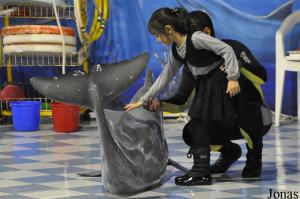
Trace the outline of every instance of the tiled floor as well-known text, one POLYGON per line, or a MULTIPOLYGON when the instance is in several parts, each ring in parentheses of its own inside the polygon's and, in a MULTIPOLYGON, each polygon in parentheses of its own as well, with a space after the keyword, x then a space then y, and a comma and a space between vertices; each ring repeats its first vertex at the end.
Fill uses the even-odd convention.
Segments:
MULTIPOLYGON (((0 199, 24 199, 41 198, 45 199, 56 198, 84 199, 109 198, 122 198, 122 196, 113 195, 105 191, 101 182, 101 178, 87 178, 79 177, 76 173, 96 170, 100 168, 99 143, 96 125, 94 123, 84 126, 79 132, 68 134, 62 134, 54 133, 51 125, 42 125, 41 130, 36 132, 14 132, 11 126, 0 126, 0 199)), ((237 141, 243 146, 243 155, 239 160, 226 174, 214 176, 213 185, 209 186, 181 187, 174 184, 174 177, 183 173, 168 165, 162 186, 153 190, 130 196, 130 198, 201 198, 268 198, 270 190, 284 192, 280 195, 297 194, 300 198, 300 123, 296 122, 279 128, 273 128, 264 138, 263 163, 263 174, 261 178, 249 180, 243 180, 240 176, 245 160, 245 145, 243 141, 237 141)), ((181 137, 181 130, 184 124, 169 119, 165 125, 165 134, 167 138, 171 158, 187 167, 191 167, 191 160, 186 158, 187 147, 183 143, 181 137)), ((218 153, 212 153, 212 161, 218 157, 218 153)))

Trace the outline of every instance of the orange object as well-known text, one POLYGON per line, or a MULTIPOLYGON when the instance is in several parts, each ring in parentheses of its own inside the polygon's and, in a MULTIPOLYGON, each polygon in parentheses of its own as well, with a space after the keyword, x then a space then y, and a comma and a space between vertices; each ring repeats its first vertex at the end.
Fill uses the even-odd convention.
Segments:
MULTIPOLYGON (((59 36, 60 32, 58 26, 40 25, 19 25, 15 26, 10 26, 2 28, 1 31, 2 36, 14 35, 21 34, 58 34, 59 36)), ((72 28, 68 27, 62 27, 62 28, 64 35, 69 35, 73 36, 75 35, 75 31, 72 28)))
POLYGON ((25 96, 24 92, 21 87, 20 87, 16 85, 6 85, 2 90, 0 94, 0 98, 1 100, 5 100, 12 101, 12 99, 20 99, 25 98, 25 96))
POLYGON ((11 13, 11 16, 16 17, 29 17, 30 15, 30 10, 28 9, 23 8, 23 9, 16 11, 11 13))
POLYGON ((70 132, 74 132, 78 130, 79 120, 80 107, 78 106, 72 105, 56 102, 55 102, 51 104, 52 109, 53 123, 53 127, 56 132, 63 132, 67 133, 70 132))

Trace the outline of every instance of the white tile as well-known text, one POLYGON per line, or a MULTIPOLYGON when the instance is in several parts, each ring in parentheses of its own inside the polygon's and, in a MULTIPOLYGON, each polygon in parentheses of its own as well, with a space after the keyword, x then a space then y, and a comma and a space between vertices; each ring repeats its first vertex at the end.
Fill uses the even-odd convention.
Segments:
POLYGON ((70 180, 54 182, 40 183, 40 185, 56 188, 62 188, 66 189, 70 188, 85 187, 99 185, 100 187, 101 183, 99 182, 92 181, 81 179, 77 179, 79 180, 70 180))
MULTIPOLYGON (((74 172, 76 173, 70 173, 56 174, 57 176, 61 176, 67 178, 72 178, 72 180, 82 180, 83 178, 86 179, 86 177, 79 176, 78 173, 74 172)), ((97 179, 96 181, 96 183, 98 179, 100 180, 97 182, 102 183, 102 178, 95 178, 97 179)))
POLYGON ((109 198, 120 199, 124 199, 125 197, 124 196, 120 196, 113 194, 112 194, 108 192, 102 192, 104 193, 100 193, 94 194, 102 198, 109 198))
POLYGON ((53 199, 66 197, 81 196, 86 196, 90 194, 88 194, 76 191, 74 191, 66 189, 55 189, 57 190, 44 191, 40 190, 42 191, 33 192, 21 193, 18 195, 24 196, 38 198, 49 199, 53 199))
POLYGON ((65 160, 79 159, 83 158, 78 156, 65 154, 54 153, 52 154, 39 155, 33 156, 27 156, 26 159, 34 160, 44 162, 62 161, 65 160))
POLYGON ((54 135, 54 132, 44 131, 39 130, 41 131, 26 132, 14 132, 13 135, 25 137, 30 138, 30 137, 41 136, 45 136, 54 135))
MULTIPOLYGON (((11 158, 11 156, 5 155, 0 154, 0 162, 1 164, 1 159, 11 158)), ((2 149, 1 150, 3 153, 2 149)))
POLYGON ((0 138, 0 144, 9 145, 22 144, 26 144, 31 143, 42 142, 38 139, 26 138, 17 138, 13 139, 3 139, 1 140, 0 138))
POLYGON ((258 187, 260 186, 249 184, 251 183, 234 182, 234 179, 230 178, 233 180, 229 182, 220 182, 214 183, 211 187, 212 190, 220 191, 224 190, 235 189, 244 189, 249 188, 258 187))
POLYGON ((0 196, 9 196, 10 194, 0 192, 0 196))
POLYGON ((69 144, 78 145, 82 145, 95 144, 99 144, 100 147, 100 141, 99 139, 87 138, 79 138, 77 139, 66 139, 60 140, 60 142, 69 144))
POLYGON ((173 138, 169 138, 167 141, 168 144, 177 143, 178 143, 178 140, 173 138))
POLYGON ((26 147, 16 146, 12 145, 8 145, 4 147, 2 146, 0 150, 2 152, 6 152, 17 151, 30 150, 30 148, 26 147))
POLYGON ((298 192, 299 194, 300 190, 299 190, 300 188, 300 182, 296 184, 280 184, 276 186, 278 187, 274 190, 281 191, 289 191, 298 192))
POLYGON ((271 155, 272 154, 276 154, 276 148, 274 147, 269 147, 267 148, 263 148, 263 154, 267 154, 271 155))
POLYGON ((80 168, 88 170, 100 170, 102 168, 100 163, 97 163, 93 164, 86 164, 78 166, 74 166, 72 167, 80 168))
MULTIPOLYGON (((45 151, 49 151, 55 153, 65 153, 80 152, 89 151, 95 149, 95 148, 83 146, 79 146, 73 145, 72 146, 68 146, 54 147, 44 148, 41 150, 45 151)), ((100 151, 99 154, 100 156, 100 151)), ((96 149, 98 149, 97 147, 96 149)))
POLYGON ((263 194, 261 195, 253 195, 253 197, 264 199, 265 199, 269 198, 269 194, 263 194))
POLYGON ((45 173, 42 173, 30 171, 21 171, 23 170, 19 171, 4 172, 0 172, 0 179, 15 179, 28 177, 45 176, 45 173))
MULTIPOLYGON (((175 195, 182 196, 197 199, 203 198, 208 199, 226 198, 235 197, 239 197, 240 195, 238 194, 228 193, 220 191, 210 191, 196 192, 190 191, 192 192, 188 193, 177 194, 175 195)), ((205 186, 201 186, 201 188, 205 188, 205 186)))
MULTIPOLYGON (((299 181, 300 184, 300 172, 296 172, 298 173, 287 175, 286 174, 286 179, 299 181)), ((300 188, 300 185, 299 186, 300 188)))
POLYGON ((167 194, 163 193, 156 192, 150 191, 146 191, 148 192, 144 192, 133 196, 127 197, 130 198, 137 198, 135 199, 140 198, 146 198, 150 197, 152 198, 164 196, 167 196, 167 194))
POLYGON ((284 155, 286 154, 282 154, 278 153, 280 154, 263 154, 263 161, 270 162, 277 162, 279 164, 286 162, 286 161, 295 160, 295 158, 293 157, 288 157, 284 155))
POLYGON ((5 179, 7 180, 0 179, 0 188, 4 188, 9 187, 17 186, 30 185, 30 183, 22 182, 15 180, 11 180, 5 179))
POLYGON ((28 170, 45 169, 60 168, 64 167, 63 165, 50 163, 42 162, 37 162, 33 163, 29 163, 19 164, 5 165, 6 167, 18 169, 25 170, 29 171, 28 170))

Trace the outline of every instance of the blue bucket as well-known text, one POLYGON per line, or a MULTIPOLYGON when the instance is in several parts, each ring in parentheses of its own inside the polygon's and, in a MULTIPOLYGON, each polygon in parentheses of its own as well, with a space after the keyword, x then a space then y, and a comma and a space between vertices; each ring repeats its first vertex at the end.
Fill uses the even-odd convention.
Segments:
POLYGON ((40 102, 36 101, 15 101, 17 102, 12 102, 10 103, 12 111, 12 116, 14 129, 17 131, 35 131, 39 129, 40 115, 40 102))

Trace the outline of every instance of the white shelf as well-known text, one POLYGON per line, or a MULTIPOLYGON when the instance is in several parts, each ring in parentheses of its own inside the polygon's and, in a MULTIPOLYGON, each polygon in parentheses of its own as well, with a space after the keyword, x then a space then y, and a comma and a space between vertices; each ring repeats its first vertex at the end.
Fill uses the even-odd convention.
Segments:
POLYGON ((284 57, 287 59, 285 60, 292 61, 299 61, 300 63, 300 54, 289 54, 291 55, 284 57))
MULTIPOLYGON (((0 67, 7 67, 8 64, 14 67, 46 67, 44 66, 62 67, 63 63, 63 58, 62 54, 38 54, 34 53, 28 54, 13 53, 11 54, 4 54, 3 57, 0 57, 0 67)), ((0 6, 1 10, 5 10, 12 11, 9 16, 10 19, 17 19, 21 18, 28 19, 55 19, 55 13, 52 4, 47 4, 43 5, 39 4, 8 4, 1 4, 0 6)), ((31 100, 43 102, 47 109, 41 111, 41 116, 51 116, 50 104, 53 100, 48 99, 41 95, 30 86, 21 88, 24 90, 26 98, 18 99, 13 100, 31 100)), ((72 0, 68 0, 66 5, 56 5, 58 15, 61 20, 74 20, 74 7, 72 3, 72 0)), ((83 62, 82 58, 87 52, 81 49, 78 53, 76 52, 66 55, 66 67, 77 66, 81 66, 83 62)), ((3 115, 7 116, 11 116, 10 106, 9 105, 10 100, 0 100, 0 111, 3 115)), ((4 16, 0 16, 0 20, 1 18, 4 16)), ((1 35, 0 38, 2 40, 1 35)))
MULTIPOLYGON (((49 18, 55 18, 54 10, 52 6, 53 5, 29 4, 15 4, 11 5, 2 5, 2 10, 6 10, 14 8, 15 12, 11 13, 10 18, 49 18)), ((57 8, 58 14, 61 19, 73 19, 74 17, 74 8, 73 4, 69 3, 69 4, 62 6, 57 6, 57 8)))

